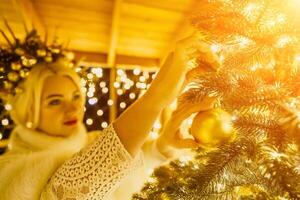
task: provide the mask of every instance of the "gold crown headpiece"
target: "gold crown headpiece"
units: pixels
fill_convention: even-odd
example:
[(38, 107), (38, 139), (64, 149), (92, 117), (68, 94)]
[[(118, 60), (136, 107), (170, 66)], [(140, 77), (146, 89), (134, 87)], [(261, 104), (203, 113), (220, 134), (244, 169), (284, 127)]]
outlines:
[(44, 41), (43, 41), (34, 28), (30, 31), (26, 33), (25, 39), (23, 40), (16, 38), (12, 30), (5, 20), (5, 24), (14, 39), (14, 43), (10, 41), (5, 33), (1, 29), (0, 31), (2, 35), (9, 45), (5, 46), (1, 46), (0, 49), (0, 97), (4, 99), (21, 91), (18, 87), (19, 83), (26, 78), (29, 74), (31, 69), (35, 64), (40, 63), (49, 63), (54, 62), (61, 58), (69, 58), (71, 65), (74, 61), (67, 56), (69, 52), (63, 50), (62, 45), (55, 40), (49, 45)]

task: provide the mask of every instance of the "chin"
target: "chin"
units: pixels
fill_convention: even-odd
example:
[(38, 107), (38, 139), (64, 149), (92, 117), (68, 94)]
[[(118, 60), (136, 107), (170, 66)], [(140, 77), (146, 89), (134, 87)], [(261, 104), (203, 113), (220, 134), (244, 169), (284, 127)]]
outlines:
[(62, 132), (62, 135), (65, 136), (69, 136), (75, 134), (79, 131), (79, 127), (77, 124), (76, 126), (66, 127), (65, 126)]

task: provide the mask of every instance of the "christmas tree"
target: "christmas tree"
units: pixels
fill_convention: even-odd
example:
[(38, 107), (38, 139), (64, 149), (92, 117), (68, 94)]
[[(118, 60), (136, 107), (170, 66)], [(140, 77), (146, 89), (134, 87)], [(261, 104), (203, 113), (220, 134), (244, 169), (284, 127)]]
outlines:
[[(134, 200), (151, 199), (173, 199), (177, 200), (212, 199), (300, 199), (300, 155), (299, 151), (300, 133), (300, 26), (297, 8), (300, 6), (300, 1), (294, 0), (283, 1), (279, 0), (200, 0), (201, 10), (191, 18), (192, 23), (202, 34), (207, 42), (211, 44), (212, 50), (221, 58), (221, 65), (216, 71), (203, 74), (202, 70), (193, 70), (194, 78), (188, 90), (182, 94), (179, 100), (179, 107), (181, 102), (200, 103), (208, 95), (218, 97), (218, 108), (231, 115), (230, 120), (235, 139), (222, 140), (217, 143), (206, 141), (203, 148), (196, 149), (191, 159), (179, 159), (171, 162), (154, 170), (151, 181), (147, 182), (142, 190), (133, 196)], [(205, 133), (205, 138), (201, 132), (193, 136), (202, 143), (209, 133), (213, 137), (220, 134), (217, 130), (211, 129), (216, 132)], [(199, 69), (207, 63), (200, 57), (195, 56), (194, 61)], [(209, 113), (201, 113), (200, 120), (214, 119), (213, 111)], [(194, 119), (193, 124), (197, 124), (199, 120)], [(204, 122), (196, 127), (205, 126)]]

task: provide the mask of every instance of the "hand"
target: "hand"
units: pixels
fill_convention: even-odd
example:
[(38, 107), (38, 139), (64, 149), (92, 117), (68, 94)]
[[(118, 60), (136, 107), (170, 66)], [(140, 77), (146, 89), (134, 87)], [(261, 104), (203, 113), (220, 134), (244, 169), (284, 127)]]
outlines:
[(174, 63), (183, 66), (188, 70), (192, 69), (187, 64), (191, 59), (196, 58), (204, 63), (208, 64), (210, 66), (204, 66), (202, 67), (207, 68), (211, 67), (212, 69), (216, 69), (220, 66), (220, 61), (219, 57), (215, 54), (213, 52), (211, 49), (211, 45), (207, 42), (204, 39), (202, 35), (196, 32), (190, 36), (179, 41), (176, 44), (174, 52)]
[(172, 151), (170, 147), (182, 149), (180, 148), (195, 148), (199, 146), (199, 145), (194, 139), (186, 138), (183, 137), (179, 129), (182, 122), (184, 120), (194, 113), (207, 110), (212, 109), (216, 99), (215, 97), (205, 97), (201, 103), (183, 103), (173, 112), (171, 117), (168, 121), (165, 127), (164, 127), (160, 136), (157, 140), (156, 144), (158, 149), (161, 153), (167, 157), (172, 157)]
[[(191, 58), (196, 56), (199, 57), (207, 63), (217, 68), (219, 65), (219, 61), (217, 56), (212, 52), (209, 44), (200, 39), (198, 34), (193, 34), (193, 35), (177, 42), (174, 51), (169, 54), (166, 60), (160, 70), (156, 78), (152, 83), (152, 85), (149, 90), (149, 94), (153, 97), (159, 96), (155, 101), (160, 103), (160, 106), (164, 107), (173, 101), (177, 96), (183, 88), (186, 82), (188, 81), (187, 78), (189, 78), (191, 73), (186, 73), (189, 69), (188, 62)], [(188, 77), (185, 76), (188, 75)]]

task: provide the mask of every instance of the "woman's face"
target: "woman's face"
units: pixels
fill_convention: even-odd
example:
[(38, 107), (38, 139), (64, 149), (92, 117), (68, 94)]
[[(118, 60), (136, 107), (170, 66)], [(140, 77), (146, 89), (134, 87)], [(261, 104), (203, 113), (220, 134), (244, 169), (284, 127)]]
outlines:
[(79, 126), (83, 119), (84, 112), (83, 97), (75, 83), (69, 77), (60, 75), (54, 75), (46, 78), (43, 87), (41, 99), (40, 116), (40, 122), (37, 129), (46, 133), (50, 135), (59, 136), (69, 136), (78, 131)]

